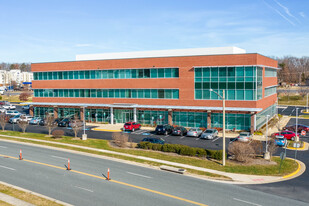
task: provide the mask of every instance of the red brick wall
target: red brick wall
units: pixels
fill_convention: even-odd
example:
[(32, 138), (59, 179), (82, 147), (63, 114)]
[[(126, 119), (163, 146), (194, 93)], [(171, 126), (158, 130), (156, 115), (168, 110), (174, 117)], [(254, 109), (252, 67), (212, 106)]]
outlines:
[[(194, 66), (207, 66), (252, 65), (264, 65), (277, 67), (277, 61), (258, 54), (241, 54), (237, 55), (220, 55), (202, 56), (180, 57), (148, 58), (130, 59), (108, 60), (86, 61), (65, 62), (45, 63), (38, 63), (32, 64), (32, 72), (45, 71), (83, 70), (104, 69), (113, 69), (165, 67), (179, 67), (179, 78), (165, 79), (120, 79), (90, 80), (63, 80), (33, 81), (33, 89), (48, 88), (134, 88), (179, 88), (179, 100), (149, 99), (121, 99), (91, 98), (33, 98), (33, 102), (54, 102), (77, 103), (96, 103), (100, 104), (125, 103), (135, 103), (145, 105), (166, 105), (189, 106), (199, 106), (222, 107), (222, 101), (218, 100), (194, 100)], [(268, 100), (261, 100), (257, 101), (226, 101), (226, 107), (244, 107), (253, 108), (268, 105)], [(272, 81), (277, 81), (273, 78), (269, 79), (264, 79), (263, 86), (270, 84), (275, 85)]]

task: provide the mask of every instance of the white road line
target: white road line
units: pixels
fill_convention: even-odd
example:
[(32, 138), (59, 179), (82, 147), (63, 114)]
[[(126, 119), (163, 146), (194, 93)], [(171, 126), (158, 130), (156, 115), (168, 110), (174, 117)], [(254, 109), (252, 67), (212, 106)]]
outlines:
[(155, 134), (150, 134), (150, 136), (153, 136)]
[(180, 139), (186, 138), (185, 137), (185, 136), (181, 136)]
[(295, 109), (295, 107), (290, 114), (290, 116), (291, 116)]
[(200, 138), (196, 138), (195, 140), (200, 140)]
[(258, 206), (262, 206), (262, 205), (254, 203), (247, 201), (235, 198), (233, 198), (234, 200), (242, 202), (253, 205)]
[(61, 157), (57, 156), (50, 156), (55, 158), (67, 160), (68, 158)]
[(281, 111), (283, 112), (289, 107), (286, 107), (286, 108)]
[(10, 170), (14, 170), (15, 172), (16, 169), (11, 168), (4, 166), (0, 165), (1, 168), (9, 169)]
[(147, 178), (153, 178), (151, 177), (142, 175), (134, 173), (128, 172), (127, 173), (129, 174), (142, 177)]
[(89, 192), (94, 192), (92, 190), (80, 187), (76, 186), (75, 187)]
[(167, 137), (169, 137), (169, 135), (164, 136)]
[(2, 146), (0, 146), (0, 148), (6, 148), (8, 147)]
[(215, 138), (217, 139), (212, 140), (212, 142), (213, 142), (219, 139), (220, 137)]

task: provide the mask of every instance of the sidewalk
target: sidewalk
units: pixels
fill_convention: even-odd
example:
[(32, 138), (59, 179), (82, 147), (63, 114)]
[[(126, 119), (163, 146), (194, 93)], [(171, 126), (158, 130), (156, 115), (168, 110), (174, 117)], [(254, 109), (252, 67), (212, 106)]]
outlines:
[[(116, 132), (121, 132), (124, 125), (123, 123), (111, 124), (107, 124), (91, 123), (87, 123), (87, 126), (92, 126), (96, 127), (96, 128), (91, 129), (95, 131), (99, 131)], [(142, 125), (141, 130), (154, 131), (155, 129), (155, 127), (143, 127)]]
[[(221, 171), (194, 166), (162, 160), (140, 156), (137, 156), (129, 154), (112, 151), (100, 149), (91, 148), (83, 146), (74, 145), (63, 143), (49, 141), (43, 140), (32, 139), (32, 141), (41, 142), (73, 147), (76, 148), (83, 149), (105, 153), (118, 155), (140, 159), (159, 163), (176, 167), (178, 167), (212, 173), (222, 175), (228, 177), (232, 179), (232, 181), (216, 180), (208, 178), (206, 179), (213, 181), (232, 184), (262, 184), (282, 181), (294, 178), (301, 175), (305, 170), (306, 166), (301, 162), (297, 160), (298, 164), (298, 168), (296, 172), (285, 176), (267, 176), (251, 175), (230, 173)], [(149, 165), (141, 164), (114, 158), (106, 157), (99, 155), (92, 154), (71, 150), (42, 145), (27, 143), (17, 142), (21, 144), (26, 144), (39, 147), (43, 147), (51, 149), (64, 151), (86, 155), (93, 156), (98, 157), (96, 158), (112, 159), (116, 161), (125, 162), (131, 164), (137, 164), (142, 166), (149, 167)], [(0, 135), (3, 136), (8, 137), (16, 139), (30, 139), (28, 138), (16, 137), (12, 136), (4, 135)], [(14, 140), (7, 140), (1, 139), (0, 141), (6, 141), (11, 142)], [(195, 174), (191, 176), (196, 176)], [(205, 179), (204, 177), (201, 179)], [(201, 178), (201, 176), (198, 177)]]

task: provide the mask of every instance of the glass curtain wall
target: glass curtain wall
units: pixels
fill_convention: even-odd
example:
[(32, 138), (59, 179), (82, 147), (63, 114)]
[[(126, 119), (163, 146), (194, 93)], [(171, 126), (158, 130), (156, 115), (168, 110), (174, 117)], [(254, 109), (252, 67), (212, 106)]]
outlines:
[(110, 123), (110, 109), (85, 109), (85, 121), (90, 122), (99, 122)]
[(47, 114), (54, 115), (54, 108), (52, 107), (34, 107), (34, 116), (36, 117), (40, 117), (44, 118), (46, 115)]
[(79, 119), (80, 117), (80, 110), (82, 109), (78, 108), (65, 108), (59, 107), (58, 110), (58, 116), (59, 118), (74, 117), (76, 115), (77, 115)]
[[(245, 130), (249, 131), (251, 126), (251, 115), (249, 114), (240, 114), (226, 113), (226, 118), (225, 116), (226, 123), (225, 121), (226, 127), (226, 129), (231, 130), (235, 129), (238, 130)], [(211, 127), (214, 127), (223, 128), (223, 114), (221, 113), (211, 113)]]
[(263, 98), (257, 94), (257, 88), (262, 88), (262, 68), (255, 66), (228, 66), (226, 67), (203, 67), (195, 68), (195, 99), (215, 100), (219, 99), (218, 95), (213, 92), (208, 91), (212, 89), (221, 95), (223, 94), (222, 90), (226, 90), (226, 100), (257, 100)]
[(257, 130), (261, 128), (262, 126), (266, 124), (267, 119), (267, 115), (269, 115), (269, 119), (271, 119), (275, 114), (276, 116), (276, 104), (273, 105), (269, 107), (257, 114), (256, 115), (256, 128)]
[(138, 122), (144, 125), (146, 124), (151, 125), (168, 124), (168, 112), (166, 111), (144, 111), (138, 110), (137, 112), (137, 116)]
[(126, 123), (124, 122), (134, 121), (133, 110), (134, 109), (113, 109), (114, 117), (114, 122), (117, 123)]
[(207, 112), (173, 112), (173, 124), (176, 125), (187, 127), (202, 127), (207, 128)]

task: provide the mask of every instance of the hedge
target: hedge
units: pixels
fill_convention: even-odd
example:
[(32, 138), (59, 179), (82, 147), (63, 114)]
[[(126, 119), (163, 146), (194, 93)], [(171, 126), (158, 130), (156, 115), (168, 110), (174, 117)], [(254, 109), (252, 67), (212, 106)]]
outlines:
[(136, 146), (139, 148), (143, 149), (160, 151), (165, 152), (176, 153), (180, 155), (188, 156), (207, 157), (218, 160), (222, 160), (222, 150), (210, 150), (201, 148), (191, 147), (185, 145), (173, 144), (163, 144), (165, 145), (151, 143), (149, 142), (141, 142)]

